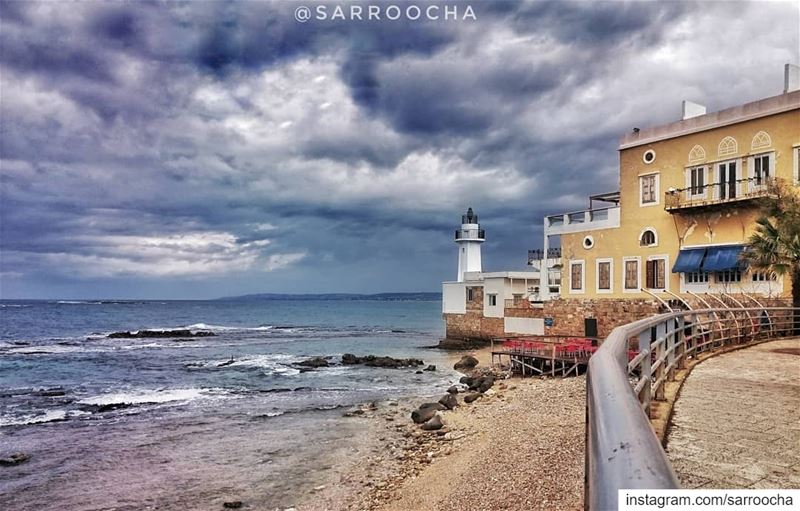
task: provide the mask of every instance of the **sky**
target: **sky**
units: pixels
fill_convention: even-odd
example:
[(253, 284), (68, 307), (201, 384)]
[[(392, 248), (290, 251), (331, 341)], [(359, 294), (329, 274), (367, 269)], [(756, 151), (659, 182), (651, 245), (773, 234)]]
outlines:
[[(633, 128), (677, 121), (684, 98), (707, 105), (711, 111), (782, 93), (784, 64), (800, 60), (800, 9), (798, 2), (528, 2), (516, 1), (368, 2), (26, 2), (1, 0), (0, 11), (0, 298), (204, 298), (262, 292), (294, 293), (438, 291), (441, 281), (455, 279), (457, 256), (453, 233), (467, 207), (473, 206), (487, 235), (483, 250), (484, 270), (525, 269), (527, 250), (542, 247), (542, 216), (586, 208), (588, 194), (618, 190), (618, 140)], [(386, 19), (330, 19), (336, 8), (392, 5), (441, 8), (438, 18)], [(295, 15), (301, 3), (309, 7), (313, 19), (298, 21)], [(455, 18), (442, 19), (443, 8), (461, 9)]]

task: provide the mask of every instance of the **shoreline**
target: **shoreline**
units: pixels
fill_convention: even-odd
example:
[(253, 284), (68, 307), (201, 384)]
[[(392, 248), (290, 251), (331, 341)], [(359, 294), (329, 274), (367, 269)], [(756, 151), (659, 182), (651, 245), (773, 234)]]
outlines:
[[(437, 400), (439, 396), (420, 397), (404, 402), (388, 401), (363, 416), (352, 419), (369, 421), (358, 453), (333, 472), (325, 483), (297, 502), (296, 511), (349, 510), (389, 511), (432, 510), (518, 510), (583, 509), (583, 491), (585, 378), (581, 377), (565, 379), (512, 378), (500, 380), (479, 399), (471, 404), (463, 404), (463, 391), (458, 394), (460, 405), (454, 409), (441, 412), (445, 427), (438, 431), (423, 431), (410, 420), (410, 412), (423, 402)], [(489, 367), (490, 351), (488, 347), (484, 349), (452, 352), (447, 356), (454, 362), (467, 353), (479, 359), (478, 369)]]

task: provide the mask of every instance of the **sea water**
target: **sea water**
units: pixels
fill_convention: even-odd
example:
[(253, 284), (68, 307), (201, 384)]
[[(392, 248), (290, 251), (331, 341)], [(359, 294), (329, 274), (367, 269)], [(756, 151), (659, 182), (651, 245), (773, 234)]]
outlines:
[[(23, 451), (31, 458), (20, 466), (0, 468), (0, 509), (211, 509), (230, 496), (272, 509), (294, 504), (304, 488), (324, 478), (326, 472), (357, 451), (364, 422), (342, 417), (345, 408), (369, 401), (410, 398), (437, 393), (458, 378), (439, 351), (427, 349), (443, 335), (440, 301), (299, 300), (229, 301), (5, 301), (0, 302), (0, 456)], [(417, 375), (417, 368), (391, 369), (339, 365), (342, 353), (416, 357), (439, 368)], [(184, 339), (152, 338), (112, 339), (110, 332), (179, 328), (214, 332), (215, 336)], [(332, 366), (304, 372), (296, 363), (313, 356), (329, 356)]]

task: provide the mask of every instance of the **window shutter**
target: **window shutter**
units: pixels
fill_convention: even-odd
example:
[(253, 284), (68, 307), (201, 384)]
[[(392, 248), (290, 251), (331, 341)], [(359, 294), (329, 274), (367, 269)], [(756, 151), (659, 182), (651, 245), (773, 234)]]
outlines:
[(654, 280), (653, 267), (654, 269), (653, 261), (646, 261), (646, 268), (645, 266), (646, 272), (645, 287), (649, 289), (654, 287)]
[(665, 289), (665, 261), (662, 259), (654, 261), (654, 262), (657, 269), (656, 274), (656, 287), (660, 289)]

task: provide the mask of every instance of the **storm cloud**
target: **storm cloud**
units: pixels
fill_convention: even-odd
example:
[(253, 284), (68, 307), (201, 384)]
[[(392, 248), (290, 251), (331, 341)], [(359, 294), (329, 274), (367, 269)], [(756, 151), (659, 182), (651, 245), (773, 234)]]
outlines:
[(295, 21), (292, 2), (81, 2), (73, 3), (2, 1), (0, 12), (0, 297), (207, 297), (254, 292), (365, 292), (433, 290), (456, 274), (452, 232), (466, 207), (475, 207), (487, 232), (484, 259), (486, 269), (524, 269), (527, 249), (541, 246), (541, 216), (585, 207), (587, 194), (617, 190), (617, 139), (634, 126), (646, 126), (678, 119), (682, 98), (704, 103), (712, 110), (781, 93), (782, 64), (798, 60), (797, 3), (689, 2), (472, 2), (476, 20)]

